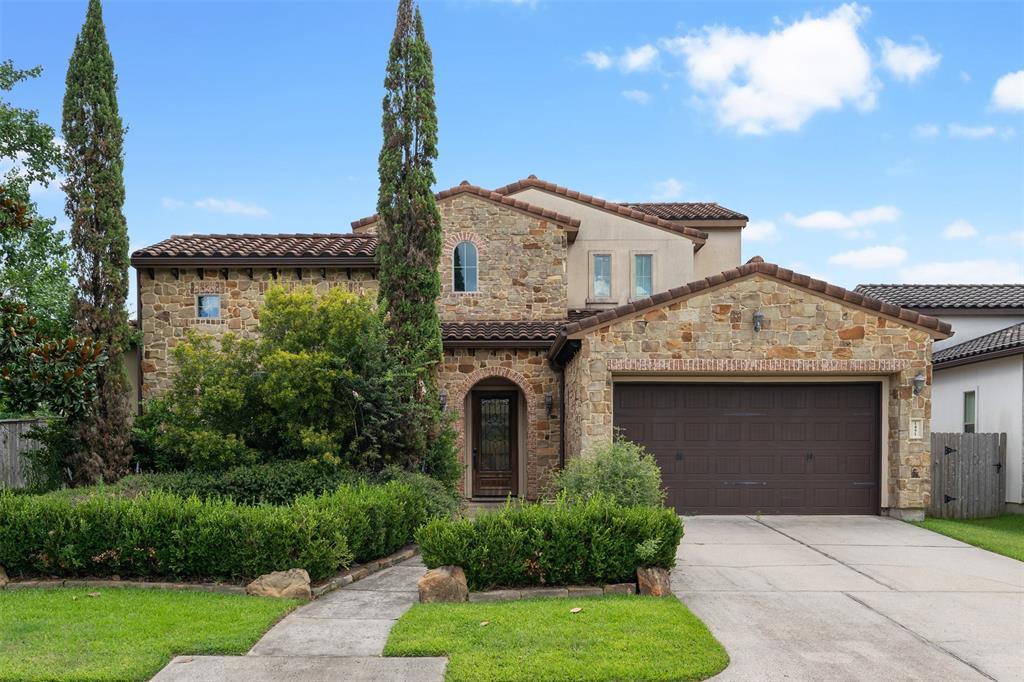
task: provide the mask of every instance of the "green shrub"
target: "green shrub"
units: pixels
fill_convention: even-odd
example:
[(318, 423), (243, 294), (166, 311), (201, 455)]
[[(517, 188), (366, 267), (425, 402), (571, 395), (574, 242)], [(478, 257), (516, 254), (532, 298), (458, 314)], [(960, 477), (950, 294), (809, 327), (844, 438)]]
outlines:
[(460, 508), (460, 499), (453, 486), (431, 476), (425, 474), (407, 471), (399, 467), (392, 466), (387, 468), (382, 472), (381, 479), (385, 481), (394, 480), (407, 484), (417, 489), (424, 496), (427, 514), (428, 518), (451, 518)]
[(427, 519), (424, 496), (412, 486), (394, 481), (383, 485), (344, 486), (322, 496), (304, 495), (288, 505), (242, 505), (229, 500), (188, 498), (161, 491), (142, 494), (134, 499), (98, 494), (78, 499), (60, 495), (31, 496), (0, 491), (0, 562), (12, 576), (104, 576), (243, 581), (271, 571), (302, 567), (317, 581), (350, 565), (354, 557), (361, 562), (389, 554), (412, 541), (415, 529)]
[(600, 496), (572, 502), (563, 496), (550, 505), (507, 506), (498, 512), (481, 514), (477, 519), (434, 519), (416, 531), (416, 537), (426, 566), (457, 565), (465, 569), (470, 590), (536, 585), (607, 584), (634, 580), (636, 569), (641, 566), (673, 567), (677, 547), (683, 533), (682, 523), (673, 510), (648, 506), (623, 506)]
[(598, 444), (587, 455), (570, 460), (552, 479), (556, 492), (564, 494), (573, 499), (587, 499), (594, 496), (608, 497), (624, 505), (639, 505), (662, 506), (665, 496), (662, 485), (660, 468), (655, 460), (643, 447), (617, 435), (613, 442)]

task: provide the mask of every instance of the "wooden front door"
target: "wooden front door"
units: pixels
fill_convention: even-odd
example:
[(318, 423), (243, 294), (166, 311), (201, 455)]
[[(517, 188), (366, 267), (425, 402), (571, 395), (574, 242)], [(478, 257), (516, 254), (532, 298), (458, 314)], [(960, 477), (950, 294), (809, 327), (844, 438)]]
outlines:
[(518, 394), (514, 392), (478, 391), (472, 394), (473, 432), (472, 457), (473, 479), (473, 497), (518, 495), (517, 461), (518, 457)]

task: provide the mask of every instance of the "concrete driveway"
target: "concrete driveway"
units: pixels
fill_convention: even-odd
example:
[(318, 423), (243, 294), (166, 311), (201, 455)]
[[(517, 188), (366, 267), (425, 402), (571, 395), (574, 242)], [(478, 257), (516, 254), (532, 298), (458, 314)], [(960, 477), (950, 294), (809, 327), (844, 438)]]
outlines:
[(707, 516), (685, 518), (686, 531), (673, 575), (673, 588), (682, 600), (706, 623), (730, 653), (731, 665), (715, 681), (822, 680), (1024, 680), (1024, 564), (911, 525), (884, 517)]

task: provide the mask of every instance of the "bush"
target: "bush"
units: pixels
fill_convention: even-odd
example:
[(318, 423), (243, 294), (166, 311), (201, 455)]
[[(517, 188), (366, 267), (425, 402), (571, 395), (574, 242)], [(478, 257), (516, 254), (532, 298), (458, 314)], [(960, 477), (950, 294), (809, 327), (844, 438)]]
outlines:
[(409, 485), (417, 489), (424, 497), (428, 518), (450, 518), (460, 509), (460, 498), (456, 492), (454, 486), (447, 484), (431, 476), (419, 473), (407, 471), (398, 467), (388, 467), (382, 473), (382, 481), (395, 480)]
[(683, 533), (682, 523), (673, 510), (645, 506), (623, 506), (597, 495), (584, 501), (572, 502), (563, 496), (550, 505), (507, 506), (498, 512), (482, 514), (475, 520), (461, 519), (454, 520), (436, 519), (417, 530), (416, 539), (427, 567), (458, 565), (465, 570), (471, 590), (538, 585), (568, 585), (616, 583), (635, 580), (636, 569), (642, 565), (670, 568), (674, 565), (676, 549)]
[(617, 435), (612, 442), (599, 444), (586, 456), (570, 460), (565, 467), (554, 475), (553, 484), (556, 491), (574, 499), (588, 499), (594, 496), (608, 497), (624, 505), (637, 505), (662, 506), (665, 496), (662, 485), (660, 468), (655, 460), (643, 447)]
[(244, 581), (272, 571), (301, 567), (316, 581), (351, 565), (353, 558), (363, 561), (386, 555), (411, 542), (415, 528), (426, 520), (424, 496), (410, 485), (394, 482), (383, 485), (346, 486), (321, 496), (305, 495), (288, 505), (241, 505), (231, 500), (187, 498), (158, 490), (132, 499), (99, 494), (76, 500), (60, 495), (30, 496), (0, 491), (0, 562), (12, 576), (107, 576)]

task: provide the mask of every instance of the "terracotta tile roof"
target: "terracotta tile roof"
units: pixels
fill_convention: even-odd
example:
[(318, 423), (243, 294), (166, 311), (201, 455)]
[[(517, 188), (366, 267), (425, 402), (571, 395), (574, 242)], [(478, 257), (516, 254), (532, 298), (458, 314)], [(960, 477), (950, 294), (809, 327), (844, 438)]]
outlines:
[(549, 351), (549, 357), (555, 357), (570, 335), (606, 325), (621, 318), (680, 299), (695, 295), (704, 290), (739, 278), (758, 273), (851, 305), (857, 306), (931, 330), (944, 339), (951, 334), (951, 325), (936, 318), (888, 303), (798, 273), (764, 261), (757, 255), (745, 264), (712, 276), (671, 289), (637, 301), (599, 312), (595, 315), (569, 323), (561, 331)]
[(1024, 323), (1019, 323), (1012, 326), (936, 351), (933, 356), (933, 363), (937, 369), (947, 366), (953, 366), (1020, 353), (1024, 353)]
[(566, 324), (565, 320), (557, 321), (493, 321), (447, 322), (441, 323), (443, 340), (447, 343), (456, 342), (532, 342), (541, 347), (547, 347), (557, 336), (562, 327)]
[(186, 261), (226, 260), (231, 261), (277, 261), (293, 259), (349, 260), (354, 259), (373, 259), (378, 239), (375, 235), (360, 235), (348, 233), (331, 234), (235, 234), (175, 235), (163, 241), (136, 251), (131, 256), (132, 265), (169, 260)]
[(649, 215), (669, 220), (748, 220), (747, 216), (712, 202), (659, 202), (637, 203), (628, 202), (623, 205)]
[[(560, 224), (574, 232), (580, 227), (580, 220), (551, 210), (535, 206), (525, 202), (471, 184), (467, 181), (463, 181), (460, 185), (435, 193), (436, 199), (442, 199), (462, 193), (469, 193), (489, 200)], [(376, 222), (379, 218), (378, 213), (351, 223), (353, 230)]]
[(539, 189), (583, 203), (626, 218), (651, 225), (683, 235), (693, 240), (699, 247), (705, 243), (708, 237), (707, 233), (695, 228), (683, 226), (629, 207), (588, 195), (540, 179), (532, 175), (527, 178), (515, 182), (495, 190), (498, 194), (506, 195), (513, 194), (523, 190), (532, 188)]
[(966, 285), (941, 284), (929, 285), (883, 284), (863, 284), (857, 286), (855, 291), (904, 307), (934, 309), (963, 309), (1020, 308), (1024, 314), (1024, 284), (988, 284)]

